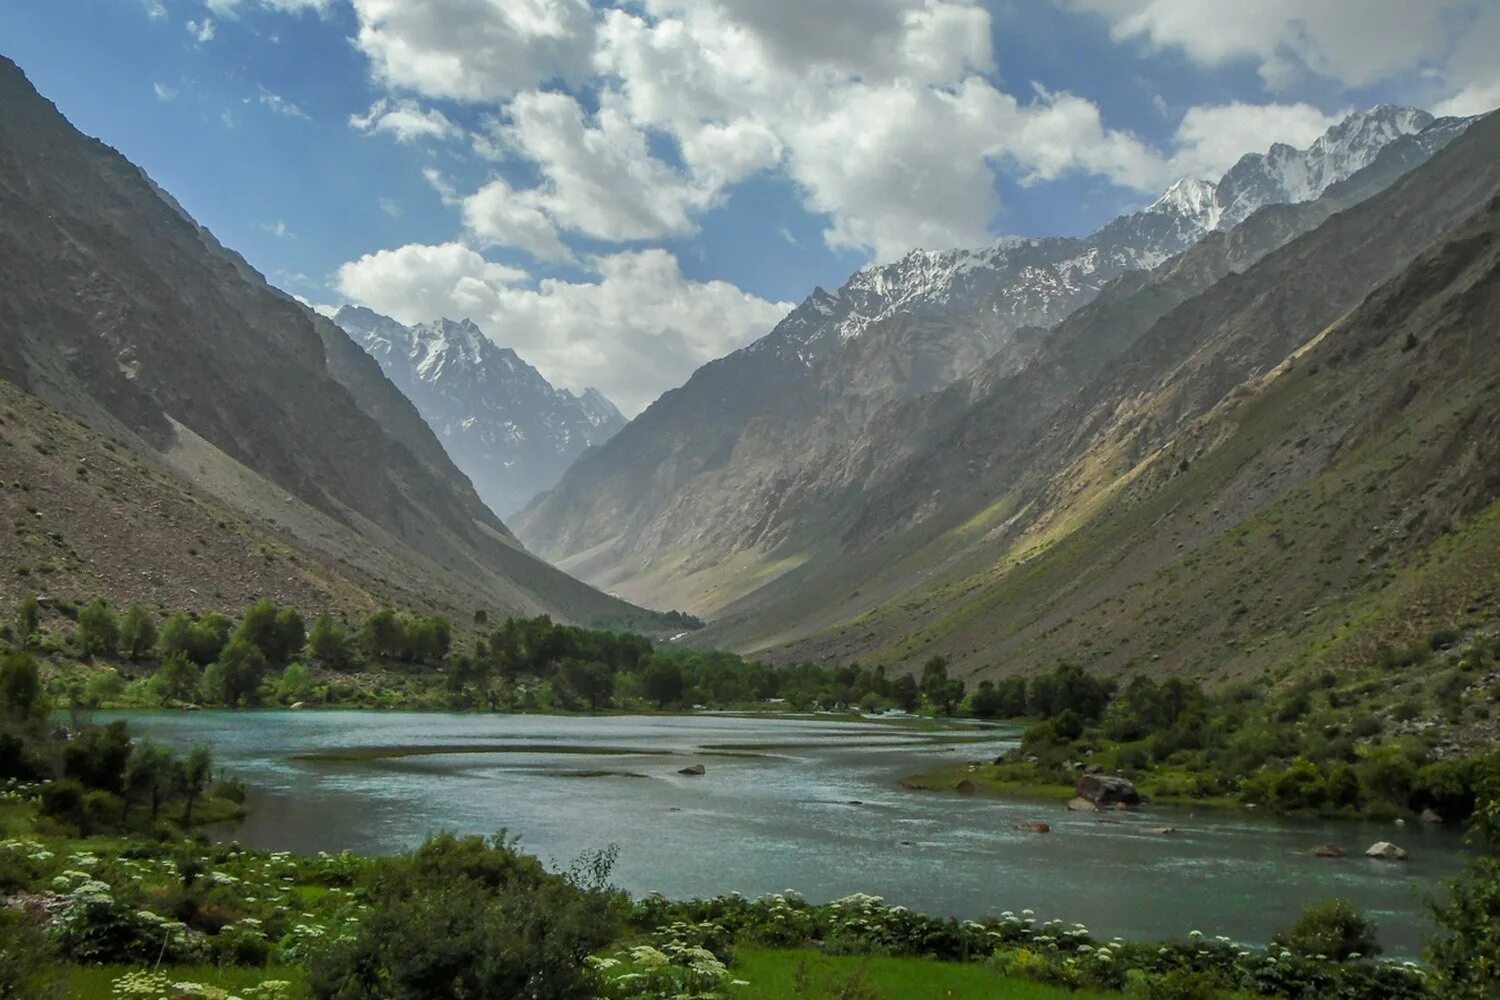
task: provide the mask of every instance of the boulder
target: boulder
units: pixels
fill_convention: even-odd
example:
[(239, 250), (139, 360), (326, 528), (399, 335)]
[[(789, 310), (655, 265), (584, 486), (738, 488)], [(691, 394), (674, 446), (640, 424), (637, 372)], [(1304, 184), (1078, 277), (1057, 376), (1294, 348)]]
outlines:
[(1345, 857), (1345, 853), (1343, 849), (1337, 845), (1325, 844), (1313, 848), (1309, 853), (1312, 857), (1331, 859), (1337, 859)]
[(1148, 828), (1146, 832), (1158, 835), (1171, 835), (1177, 832), (1175, 827), (1165, 826), (1166, 827)]
[(1375, 859), (1389, 861), (1402, 861), (1407, 860), (1408, 854), (1405, 850), (1389, 842), (1378, 842), (1368, 847), (1364, 856)]
[(1077, 812), (1097, 812), (1098, 808), (1094, 803), (1084, 798), (1076, 797), (1067, 801), (1067, 810)]
[(1013, 824), (1013, 829), (1026, 832), (1043, 833), (1050, 833), (1050, 825), (1045, 822), (1029, 822)]
[(700, 776), (706, 774), (706, 768), (702, 763), (698, 763), (679, 769), (678, 773), (685, 775)]
[(978, 786), (971, 780), (966, 778), (959, 781), (955, 787), (957, 792), (961, 794), (973, 794), (978, 791)]
[(1076, 783), (1076, 790), (1078, 797), (1085, 799), (1098, 806), (1111, 807), (1122, 805), (1128, 808), (1142, 804), (1142, 797), (1136, 787), (1127, 779), (1121, 777), (1098, 774), (1086, 774), (1079, 777)]
[(305, 709), (306, 703), (302, 701), (299, 701), (294, 703), (289, 707), (293, 710), (300, 710)]
[(1436, 825), (1443, 824), (1445, 821), (1443, 817), (1435, 811), (1429, 807), (1423, 810), (1420, 817), (1422, 823)]

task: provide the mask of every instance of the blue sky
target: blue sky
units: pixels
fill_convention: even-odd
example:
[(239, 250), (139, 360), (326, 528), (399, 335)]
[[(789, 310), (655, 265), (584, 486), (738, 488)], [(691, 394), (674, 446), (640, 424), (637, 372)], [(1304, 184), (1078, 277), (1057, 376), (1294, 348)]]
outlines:
[(1468, 114), (1500, 103), (1500, 4), (1470, 0), (1342, 0), (1338, 3), (1244, 0), (1230, 7), (1189, 0), (643, 0), (588, 7), (584, 0), (14, 0), (0, 7), (0, 47), (74, 123), (139, 163), (198, 219), (282, 287), (324, 307), (356, 300), (408, 321), (465, 313), (561, 385), (597, 384), (631, 413), (703, 362), (759, 336), (816, 284), (837, 288), (853, 269), (911, 248), (977, 244), (1001, 234), (1079, 234), (1147, 202), (1178, 173), (1215, 177), (1236, 155), (1282, 139), (1302, 146), (1345, 111), (1389, 100)]

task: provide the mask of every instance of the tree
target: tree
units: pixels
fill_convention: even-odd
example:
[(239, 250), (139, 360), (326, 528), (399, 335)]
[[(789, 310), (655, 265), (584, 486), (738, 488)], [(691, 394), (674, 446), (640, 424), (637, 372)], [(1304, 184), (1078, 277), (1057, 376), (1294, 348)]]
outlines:
[(994, 718), (999, 715), (1003, 704), (1000, 693), (989, 679), (980, 682), (971, 699), (970, 708), (972, 712), (976, 717), (984, 719)]
[(199, 699), (200, 673), (196, 665), (181, 651), (174, 651), (165, 657), (150, 684), (163, 704), (174, 702), (191, 703)]
[(265, 653), (274, 665), (283, 665), (289, 663), (299, 655), (305, 647), (307, 639), (305, 622), (301, 614), (296, 609), (288, 607), (278, 611), (275, 619), (273, 648)]
[(127, 611), (120, 629), (121, 650), (126, 658), (133, 661), (141, 659), (151, 652), (156, 644), (158, 636), (154, 618), (150, 610), (140, 603), (133, 603)]
[(368, 656), (380, 660), (398, 659), (405, 651), (406, 647), (405, 629), (403, 623), (391, 609), (381, 609), (371, 614), (361, 630), (360, 641)]
[(1432, 914), (1444, 933), (1433, 939), (1427, 955), (1442, 988), (1436, 992), (1447, 1000), (1493, 1000), (1500, 991), (1500, 888), (1500, 754), (1490, 754), (1483, 762), (1484, 773), (1477, 780), (1479, 804), (1466, 835), (1476, 854), (1466, 871), (1447, 885), (1447, 898), (1432, 904)]
[(163, 623), (158, 636), (158, 648), (163, 657), (179, 651), (200, 666), (206, 666), (217, 659), (227, 640), (230, 630), (230, 622), (223, 615), (209, 614), (198, 620), (185, 612), (176, 612)]
[(230, 707), (253, 702), (258, 695), (259, 686), (267, 668), (267, 662), (263, 653), (254, 643), (243, 637), (236, 637), (227, 644), (217, 663), (216, 679), (221, 689), (219, 693), (224, 703)]
[(111, 656), (115, 654), (119, 645), (120, 631), (114, 612), (100, 599), (96, 597), (79, 611), (77, 638), (83, 653), (90, 656)]
[(343, 669), (349, 665), (350, 661), (348, 642), (343, 630), (334, 621), (330, 615), (324, 613), (317, 618), (308, 637), (308, 648), (313, 658), (331, 669)]
[(647, 697), (656, 702), (658, 707), (662, 708), (681, 701), (685, 690), (685, 679), (679, 665), (674, 661), (661, 657), (655, 657), (648, 665), (642, 677), (642, 686)]
[(194, 747), (183, 760), (177, 770), (175, 783), (184, 797), (183, 826), (191, 826), (193, 810), (197, 801), (210, 782), (212, 773), (212, 750), (206, 745), (201, 744)]
[(153, 823), (157, 820), (162, 793), (170, 784), (173, 760), (171, 753), (148, 737), (135, 744), (126, 765), (124, 775), (124, 800), (127, 814), (124, 818), (128, 822), (128, 809), (132, 798), (145, 798), (149, 805), (149, 816)]
[(40, 605), (35, 595), (29, 595), (21, 601), (17, 611), (17, 622), (16, 629), (19, 642), (25, 644), (35, 633), (39, 627), (40, 613)]
[(915, 678), (908, 674), (904, 674), (896, 679), (892, 684), (891, 697), (896, 706), (906, 713), (916, 712), (920, 698), (920, 692)]
[(590, 712), (596, 712), (607, 704), (614, 691), (614, 673), (606, 664), (570, 659), (564, 662), (559, 672), (559, 679), (590, 705)]
[(299, 663), (292, 663), (285, 668), (277, 686), (279, 695), (282, 700), (289, 703), (300, 701), (312, 690), (312, 676), (307, 667)]
[(920, 687), (923, 694), (939, 715), (951, 716), (956, 706), (963, 699), (965, 686), (962, 680), (951, 679), (948, 674), (948, 661), (943, 656), (933, 656), (923, 666)]

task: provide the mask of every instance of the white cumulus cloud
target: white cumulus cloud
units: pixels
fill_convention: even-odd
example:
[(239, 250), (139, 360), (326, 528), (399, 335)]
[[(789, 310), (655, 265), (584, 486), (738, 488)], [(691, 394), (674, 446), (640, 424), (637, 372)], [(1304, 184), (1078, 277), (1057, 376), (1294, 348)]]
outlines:
[(401, 143), (413, 143), (424, 139), (447, 140), (461, 137), (464, 131), (435, 108), (426, 108), (414, 100), (382, 98), (372, 104), (366, 113), (351, 115), (349, 122), (352, 128), (365, 134), (388, 133)]

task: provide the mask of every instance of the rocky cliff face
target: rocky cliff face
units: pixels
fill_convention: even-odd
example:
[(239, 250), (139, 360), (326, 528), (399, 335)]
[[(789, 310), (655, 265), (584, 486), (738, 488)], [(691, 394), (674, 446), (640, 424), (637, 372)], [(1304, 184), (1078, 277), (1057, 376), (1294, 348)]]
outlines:
[(526, 553), (484, 505), (410, 404), (340, 329), (270, 286), (117, 152), (78, 133), (10, 61), (0, 60), (0, 327), (0, 375), (63, 411), (139, 448), (246, 515), (297, 534), (299, 543), (337, 562), (355, 561), (422, 598), (524, 612), (551, 611), (573, 619), (620, 612), (620, 604), (562, 575)]
[(580, 454), (612, 437), (627, 421), (614, 405), (593, 387), (579, 395), (555, 387), (511, 350), (496, 345), (471, 321), (438, 320), (409, 327), (365, 308), (345, 306), (333, 319), (377, 360), (385, 374), (413, 402), (461, 471), (467, 474), (483, 501), (502, 518), (510, 515), (543, 490), (549, 489)]
[[(1029, 362), (1045, 331), (1085, 305), (1120, 276), (1156, 267), (1259, 206), (1316, 196), (1370, 162), (1389, 142), (1431, 123), (1430, 115), (1382, 106), (1351, 117), (1304, 152), (1280, 148), (1245, 158), (1218, 182), (1181, 181), (1154, 204), (1081, 239), (1006, 239), (979, 250), (915, 251), (895, 262), (862, 270), (835, 292), (817, 289), (765, 338), (698, 371), (686, 385), (665, 395), (604, 447), (581, 458), (558, 485), (514, 519), (526, 543), (597, 584), (640, 599), (711, 613), (752, 587), (741, 553), (765, 553), (793, 542), (800, 527), (826, 535), (829, 522), (807, 516), (807, 484), (848, 462), (847, 444), (861, 440), (885, 406), (944, 389), (982, 364), (995, 372), (1020, 370)], [(845, 483), (812, 490), (816, 504), (836, 509), (847, 500)], [(903, 451), (907, 428), (873, 447)]]

